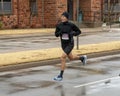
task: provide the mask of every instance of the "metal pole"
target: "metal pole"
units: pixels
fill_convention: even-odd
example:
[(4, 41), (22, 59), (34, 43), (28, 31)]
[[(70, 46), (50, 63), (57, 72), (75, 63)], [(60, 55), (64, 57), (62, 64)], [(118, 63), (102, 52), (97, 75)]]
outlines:
[[(79, 29), (79, 0), (77, 0), (77, 25)], [(77, 36), (77, 51), (79, 48), (79, 36)]]
[[(119, 28), (120, 26), (120, 15), (119, 17)], [(119, 4), (120, 6), (120, 2), (118, 2)]]

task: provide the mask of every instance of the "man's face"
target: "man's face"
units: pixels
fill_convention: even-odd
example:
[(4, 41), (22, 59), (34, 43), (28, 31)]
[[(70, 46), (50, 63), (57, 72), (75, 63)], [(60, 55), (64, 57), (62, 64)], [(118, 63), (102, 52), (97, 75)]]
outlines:
[(63, 15), (61, 15), (61, 21), (64, 22), (68, 21), (68, 19)]

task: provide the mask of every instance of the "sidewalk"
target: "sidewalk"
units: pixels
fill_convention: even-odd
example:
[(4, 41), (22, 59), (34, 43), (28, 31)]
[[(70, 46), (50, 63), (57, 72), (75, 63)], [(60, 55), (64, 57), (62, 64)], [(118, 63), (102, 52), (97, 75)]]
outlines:
[[(34, 50), (24, 51), (9, 53), (0, 54), (0, 66), (6, 66), (15, 64), (19, 64), (29, 62), (40, 61), (56, 59), (60, 57), (61, 55), (61, 51), (63, 51), (59, 48), (48, 48), (50, 49)], [(79, 50), (74, 49), (74, 51), (73, 52), (79, 55), (86, 54), (88, 54), (102, 52), (116, 50), (120, 50), (120, 41), (114, 41), (110, 42), (106, 42), (94, 44), (90, 44), (79, 46)], [(30, 34), (41, 33), (41, 34), (45, 32), (47, 32), (45, 33), (54, 32), (55, 29), (54, 28), (52, 29), (28, 29), (12, 30), (0, 30), (0, 35), (11, 35), (26, 34)], [(91, 30), (89, 29), (81, 29), (87, 32), (88, 30), (93, 32), (100, 31), (101, 28), (92, 29)]]

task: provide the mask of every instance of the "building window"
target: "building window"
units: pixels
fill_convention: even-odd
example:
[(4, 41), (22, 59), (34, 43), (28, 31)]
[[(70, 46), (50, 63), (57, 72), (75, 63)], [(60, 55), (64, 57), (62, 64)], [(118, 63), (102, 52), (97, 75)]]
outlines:
[(37, 4), (37, 0), (30, 0), (30, 10), (32, 15), (34, 15), (38, 13)]
[[(112, 10), (114, 12), (120, 12), (120, 1), (118, 0), (104, 0), (105, 7), (104, 5), (105, 10), (104, 8), (105, 12), (109, 12), (107, 11)], [(110, 8), (109, 6), (110, 3)]]
[(116, 4), (114, 8), (114, 12), (120, 12), (120, 1), (117, 3)]
[(120, 1), (118, 0), (104, 0), (104, 3), (109, 3), (107, 2), (114, 3), (118, 3)]
[(11, 14), (12, 12), (12, 5), (11, 1), (13, 0), (0, 0), (0, 14)]

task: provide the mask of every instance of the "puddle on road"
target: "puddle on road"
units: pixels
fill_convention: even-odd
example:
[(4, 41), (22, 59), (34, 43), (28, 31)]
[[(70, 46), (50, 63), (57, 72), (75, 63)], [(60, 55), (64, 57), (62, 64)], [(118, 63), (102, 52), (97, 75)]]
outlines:
[(9, 94), (14, 94), (15, 93), (24, 91), (33, 89), (46, 88), (52, 86), (56, 84), (56, 82), (48, 81), (42, 81), (36, 82), (37, 81), (33, 82), (27, 82), (21, 83), (19, 82), (15, 83), (11, 83), (10, 85), (12, 88), (13, 89), (9, 91)]
[(49, 43), (49, 41), (47, 40), (43, 40), (45, 41), (31, 41), (31, 43)]
[(10, 74), (0, 75), (0, 81), (6, 80), (14, 77), (26, 76), (30, 75), (39, 74), (47, 73), (47, 71), (45, 70), (31, 70), (27, 71), (22, 71), (24, 72), (20, 71), (22, 72), (12, 73), (11, 74), (9, 73)]
[[(92, 94), (99, 92), (105, 88), (109, 88), (112, 87), (116, 88), (119, 86), (115, 87), (114, 84), (111, 82), (109, 82), (107, 81), (101, 84), (101, 83), (94, 85), (87, 86), (76, 89), (71, 89), (71, 85), (72, 87), (75, 85), (80, 84), (80, 82), (87, 82), (81, 77), (88, 77), (85, 79), (92, 79), (92, 77), (90, 76), (97, 75), (104, 75), (103, 73), (99, 73), (94, 70), (91, 70), (94, 69), (98, 68), (96, 67), (102, 68), (105, 66), (101, 67), (100, 66), (94, 67), (91, 65), (92, 68), (93, 69), (89, 70), (87, 69), (86, 71), (87, 66), (81, 66), (77, 64), (74, 64), (74, 66), (68, 65), (64, 75), (65, 77), (63, 82), (61, 83), (55, 82), (51, 80), (53, 78), (50, 76), (56, 75), (59, 70), (58, 66), (44, 66), (37, 68), (39, 67), (32, 68), (25, 70), (21, 70), (17, 72), (13, 73), (9, 73), (5, 75), (0, 75), (0, 81), (2, 81), (0, 84), (5, 83), (6, 83), (11, 87), (7, 87), (11, 90), (7, 90), (8, 92), (8, 94), (13, 95), (20, 93), (21, 94), (33, 91), (33, 94), (37, 90), (39, 91), (44, 90), (44, 93), (45, 94), (46, 94), (48, 94), (44, 96), (57, 96), (56, 94), (60, 94), (58, 96), (98, 96)], [(51, 93), (50, 94), (49, 91), (52, 90), (53, 94), (54, 95), (50, 95)], [(97, 88), (99, 90), (94, 90)], [(110, 71), (106, 69), (105, 69), (103, 71), (105, 70)], [(5, 88), (8, 86), (4, 86)], [(109, 68), (107, 65), (106, 68), (107, 66), (109, 70)], [(105, 64), (106, 66), (106, 61)], [(80, 78), (79, 80), (77, 79)], [(30, 95), (32, 96), (31, 93)], [(94, 76), (93, 78), (95, 78)], [(67, 84), (67, 88), (66, 86)], [(29, 96), (28, 94), (27, 96)], [(5, 80), (7, 81), (4, 81)], [(75, 80), (77, 81), (74, 81)], [(48, 92), (46, 93), (45, 92)]]

